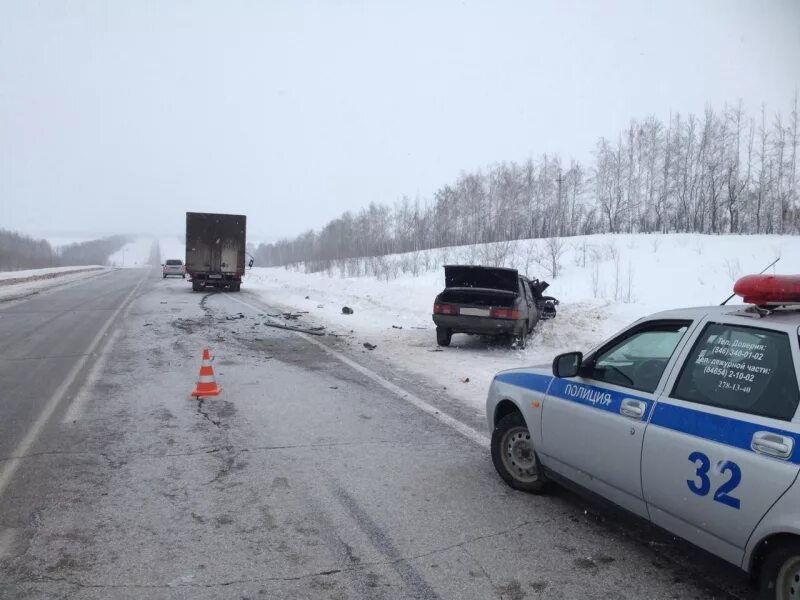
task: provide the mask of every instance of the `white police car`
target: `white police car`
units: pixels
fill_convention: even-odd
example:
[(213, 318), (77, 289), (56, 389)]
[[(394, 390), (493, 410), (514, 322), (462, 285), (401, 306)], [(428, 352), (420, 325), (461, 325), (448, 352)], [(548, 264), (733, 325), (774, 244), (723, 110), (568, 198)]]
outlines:
[(543, 491), (548, 479), (567, 479), (757, 575), (765, 598), (800, 598), (800, 413), (800, 276), (754, 276), (740, 278), (734, 289), (751, 307), (720, 306), (666, 311), (643, 318), (586, 355), (576, 352), (558, 355), (551, 366), (501, 371), (492, 381), (487, 402), (487, 415), (492, 432), (491, 457), (501, 477), (513, 488), (533, 492)]

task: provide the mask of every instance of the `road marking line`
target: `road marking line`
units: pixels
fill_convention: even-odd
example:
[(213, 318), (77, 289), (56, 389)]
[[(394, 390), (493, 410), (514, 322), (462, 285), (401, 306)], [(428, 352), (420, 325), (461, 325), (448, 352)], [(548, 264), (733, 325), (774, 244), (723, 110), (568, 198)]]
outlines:
[(4, 494), (5, 490), (22, 461), (22, 457), (28, 453), (55, 410), (62, 401), (64, 396), (86, 364), (89, 358), (100, 343), (107, 331), (144, 281), (149, 273), (149, 268), (133, 289), (125, 298), (118, 308), (109, 318), (91, 342), (85, 354), (78, 361), (67, 375), (64, 382), (59, 386), (21, 442), (17, 446), (12, 454), (13, 458), (8, 459), (0, 472), (0, 498)]
[[(484, 448), (489, 448), (489, 441), (487, 437), (478, 431), (437, 408), (397, 385), (389, 381), (373, 371), (354, 361), (340, 352), (301, 332), (293, 332), (307, 341), (319, 347), (327, 353), (368, 378), (390, 392), (451, 428), (466, 438)], [(224, 294), (232, 299), (259, 312), (264, 310), (255, 306), (230, 294)]]

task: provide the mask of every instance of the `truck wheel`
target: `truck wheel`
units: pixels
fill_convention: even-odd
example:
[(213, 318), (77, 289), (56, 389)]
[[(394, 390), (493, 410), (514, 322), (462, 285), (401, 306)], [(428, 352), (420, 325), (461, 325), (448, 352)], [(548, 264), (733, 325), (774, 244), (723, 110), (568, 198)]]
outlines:
[(760, 598), (772, 600), (786, 600), (797, 597), (800, 593), (800, 540), (795, 539), (779, 545), (766, 556), (760, 571)]
[(436, 326), (436, 332), (437, 344), (440, 346), (445, 347), (449, 346), (451, 341), (452, 335), (452, 331), (447, 328)]
[(166, 279), (167, 277), (167, 275), (165, 274), (163, 274), (163, 278)]
[(513, 412), (502, 418), (496, 425), (492, 433), (491, 448), (492, 461), (499, 475), (512, 488), (523, 491), (537, 494), (545, 491), (547, 481), (542, 472), (538, 457), (536, 454), (530, 432), (520, 412)]
[(193, 281), (192, 284), (192, 289), (194, 292), (201, 291), (202, 288), (201, 287), (198, 283)]
[(240, 283), (232, 283), (230, 286), (230, 291), (233, 292), (239, 292), (240, 290)]
[(186, 277), (185, 273), (184, 275), (183, 273), (182, 278), (185, 279)]

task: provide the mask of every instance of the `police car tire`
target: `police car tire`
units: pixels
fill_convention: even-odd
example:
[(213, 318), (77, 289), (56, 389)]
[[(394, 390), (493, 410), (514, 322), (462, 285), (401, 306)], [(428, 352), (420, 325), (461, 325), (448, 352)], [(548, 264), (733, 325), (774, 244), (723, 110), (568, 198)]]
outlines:
[[(783, 566), (789, 561), (800, 559), (800, 540), (795, 540), (783, 544), (772, 550), (765, 558), (760, 571), (760, 592), (759, 597), (763, 600), (784, 600), (784, 596), (778, 596), (776, 587), (778, 583), (777, 580)], [(800, 587), (800, 581), (797, 586)]]
[(530, 482), (520, 481), (506, 468), (502, 458), (502, 450), (500, 446), (504, 433), (515, 427), (527, 427), (522, 415), (516, 411), (503, 417), (494, 428), (491, 439), (491, 454), (493, 463), (498, 473), (505, 482), (511, 487), (518, 490), (536, 494), (545, 493), (547, 486), (547, 481), (543, 474), (537, 454), (535, 456), (537, 471), (537, 480)]

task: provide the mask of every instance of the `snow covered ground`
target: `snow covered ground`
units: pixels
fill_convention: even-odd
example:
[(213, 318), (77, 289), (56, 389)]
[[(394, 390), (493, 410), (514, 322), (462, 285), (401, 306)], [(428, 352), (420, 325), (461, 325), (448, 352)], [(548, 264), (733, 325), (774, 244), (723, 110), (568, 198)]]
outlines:
[(66, 267), (57, 267), (37, 269), (10, 271), (6, 271), (0, 272), (0, 286), (5, 281), (17, 279), (40, 278), (44, 276), (57, 276), (79, 270), (96, 269), (101, 269), (101, 266), (70, 266)]
[(108, 269), (101, 266), (78, 266), (76, 267), (62, 267), (17, 271), (0, 272), (0, 302), (7, 301), (28, 296), (54, 286), (61, 285), (89, 277), (95, 276)]
[[(650, 313), (676, 307), (720, 304), (730, 293), (737, 277), (759, 271), (779, 256), (781, 260), (770, 273), (800, 273), (800, 236), (707, 236), (696, 234), (642, 235), (600, 235), (565, 238), (561, 274), (553, 280), (533, 258), (542, 255), (545, 240), (528, 240), (510, 245), (484, 245), (444, 249), (387, 257), (379, 269), (383, 277), (341, 277), (338, 270), (314, 275), (280, 268), (253, 268), (245, 277), (245, 289), (256, 290), (269, 302), (309, 312), (307, 320), (322, 323), (338, 333), (353, 333), (348, 339), (356, 348), (367, 342), (377, 345), (374, 354), (445, 386), (449, 393), (481, 412), (489, 382), (498, 370), (550, 362), (556, 353), (571, 350), (588, 350), (627, 324)], [(503, 264), (552, 283), (547, 293), (562, 300), (557, 319), (540, 323), (526, 350), (513, 349), (484, 338), (455, 334), (450, 348), (437, 348), (431, 314), (434, 297), (444, 287), (442, 265), (464, 263), (483, 264), (500, 256)], [(340, 313), (344, 305), (354, 308), (353, 316)], [(365, 363), (374, 353), (363, 350)]]
[(108, 261), (109, 266), (120, 268), (140, 268), (149, 266), (150, 253), (154, 242), (153, 238), (140, 237), (131, 242), (126, 244), (119, 250), (109, 256)]

